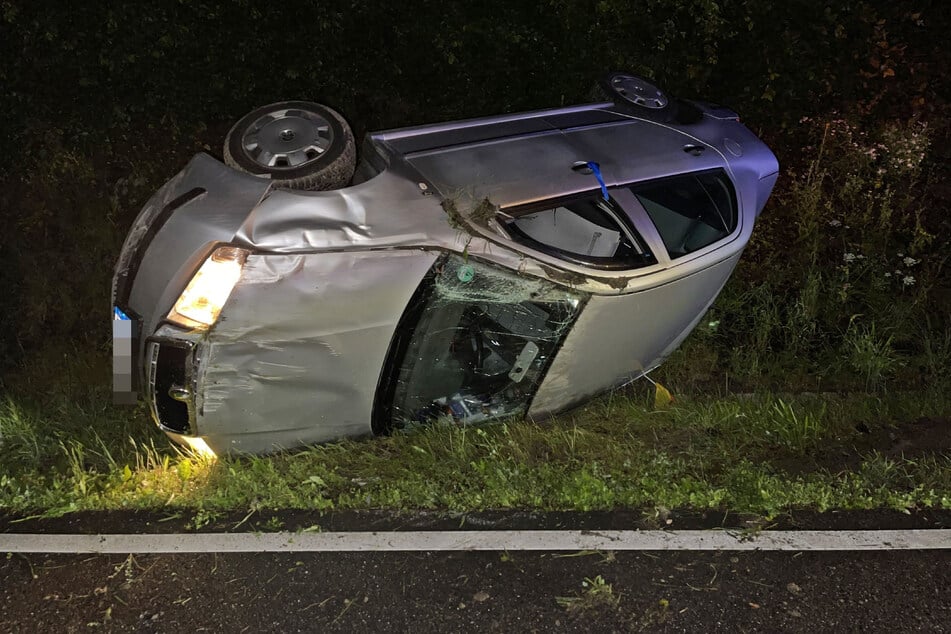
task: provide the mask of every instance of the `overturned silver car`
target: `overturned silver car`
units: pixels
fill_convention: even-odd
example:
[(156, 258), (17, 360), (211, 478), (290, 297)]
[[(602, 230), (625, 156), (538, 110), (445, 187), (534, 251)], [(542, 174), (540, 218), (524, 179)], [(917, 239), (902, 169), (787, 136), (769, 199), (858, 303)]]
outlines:
[(646, 373), (661, 363), (693, 329), (727, 280), (775, 183), (779, 167), (773, 153), (726, 108), (671, 98), (643, 78), (616, 72), (601, 83), (612, 101), (386, 131), (367, 135), (358, 165), (347, 123), (329, 108), (306, 102), (285, 102), (263, 108), (238, 121), (225, 142), (225, 164), (200, 153), (144, 206), (122, 249), (113, 284), (114, 388), (118, 401), (134, 401), (141, 391), (157, 424), (174, 440), (218, 452), (264, 452), (446, 419), (462, 424), (515, 415), (545, 417)]

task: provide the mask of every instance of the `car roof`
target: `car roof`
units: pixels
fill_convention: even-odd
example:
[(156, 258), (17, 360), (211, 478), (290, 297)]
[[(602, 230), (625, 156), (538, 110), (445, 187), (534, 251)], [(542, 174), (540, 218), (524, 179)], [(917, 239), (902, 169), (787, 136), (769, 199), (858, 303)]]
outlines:
[[(683, 152), (685, 145), (699, 140), (676, 124), (659, 123), (630, 115), (608, 102), (399, 129), (371, 134), (369, 139), (394, 160), (406, 162), (444, 198), (478, 200), (487, 198), (502, 208), (595, 190), (600, 186), (595, 176), (572, 170), (577, 163), (596, 162), (607, 186), (617, 185), (704, 169), (723, 167), (727, 164), (720, 152), (707, 152), (701, 157)], [(707, 118), (702, 127), (723, 127), (735, 122)]]
[(484, 117), (402, 128), (372, 133), (371, 137), (374, 142), (386, 144), (394, 152), (403, 155), (432, 150), (542, 132), (568, 129), (605, 123), (622, 121), (630, 117), (608, 110), (615, 104), (607, 102)]

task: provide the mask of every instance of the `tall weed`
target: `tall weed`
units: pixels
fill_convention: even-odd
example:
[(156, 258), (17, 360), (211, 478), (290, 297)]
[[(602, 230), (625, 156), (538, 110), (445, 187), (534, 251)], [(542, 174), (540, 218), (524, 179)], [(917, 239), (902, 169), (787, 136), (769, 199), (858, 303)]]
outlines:
[[(701, 330), (686, 342), (685, 350), (701, 349), (703, 358), (713, 358), (720, 367), (712, 370), (705, 365), (700, 372), (732, 376), (747, 387), (880, 389), (889, 381), (911, 387), (928, 376), (942, 375), (947, 349), (944, 333), (951, 331), (951, 295), (945, 290), (951, 282), (945, 264), (951, 244), (941, 229), (944, 218), (928, 201), (936, 182), (930, 127), (914, 121), (867, 122), (835, 114), (822, 118), (803, 117), (798, 130), (783, 141), (785, 148), (800, 146), (802, 157), (779, 155), (785, 177), (758, 221), (745, 257), (707, 318), (719, 324), (714, 332)], [(691, 373), (689, 357), (675, 357), (667, 375), (683, 381)]]

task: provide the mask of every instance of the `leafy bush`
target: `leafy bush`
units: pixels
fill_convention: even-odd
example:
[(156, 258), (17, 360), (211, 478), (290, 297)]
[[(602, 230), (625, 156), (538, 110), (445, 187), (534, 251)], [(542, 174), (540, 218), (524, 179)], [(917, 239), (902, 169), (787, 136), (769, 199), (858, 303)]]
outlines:
[[(803, 117), (798, 138), (805, 161), (787, 163), (784, 180), (757, 225), (746, 258), (711, 313), (717, 329), (701, 328), (685, 355), (705, 345), (724, 371), (745, 380), (819, 386), (823, 377), (840, 387), (875, 388), (884, 386), (886, 380), (900, 378), (909, 386), (925, 377), (943, 375), (948, 361), (945, 335), (951, 322), (951, 304), (944, 290), (950, 286), (946, 263), (949, 246), (943, 211), (926, 202), (941, 179), (936, 161), (930, 156), (930, 128), (918, 121), (860, 124), (835, 114), (821, 118)], [(791, 367), (807, 373), (809, 378), (797, 380)], [(690, 372), (689, 356), (679, 370)]]

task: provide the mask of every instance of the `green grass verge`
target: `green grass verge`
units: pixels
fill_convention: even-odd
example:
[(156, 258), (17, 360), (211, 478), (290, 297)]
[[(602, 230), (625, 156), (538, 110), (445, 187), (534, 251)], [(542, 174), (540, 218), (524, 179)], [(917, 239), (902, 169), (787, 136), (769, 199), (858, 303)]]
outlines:
[(332, 443), (292, 454), (210, 460), (178, 453), (156, 432), (143, 409), (129, 410), (108, 406), (108, 391), (79, 387), (75, 376), (96, 377), (97, 369), (72, 367), (57, 388), (40, 400), (22, 395), (29, 386), (12, 389), (0, 410), (0, 511), (55, 514), (94, 509), (190, 509), (204, 514), (227, 510), (304, 509), (442, 509), (452, 511), (508, 508), (586, 510), (620, 507), (693, 507), (772, 515), (793, 508), (951, 508), (951, 459), (940, 439), (948, 436), (951, 390), (940, 384), (912, 393), (780, 397), (774, 394), (678, 396), (673, 406), (655, 411), (645, 395), (615, 394), (545, 424), (514, 421), (481, 427), (436, 426), (390, 437)]

